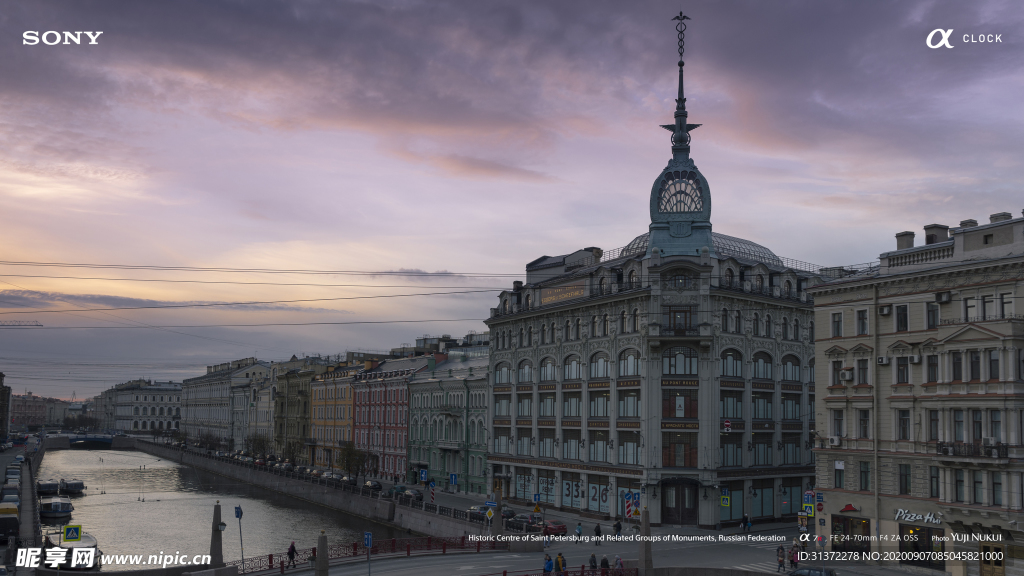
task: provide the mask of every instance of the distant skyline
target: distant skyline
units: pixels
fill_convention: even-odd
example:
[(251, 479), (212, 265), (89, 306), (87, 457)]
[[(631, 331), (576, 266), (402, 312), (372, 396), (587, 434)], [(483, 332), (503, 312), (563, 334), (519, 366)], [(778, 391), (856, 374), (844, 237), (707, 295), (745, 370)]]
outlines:
[[(523, 276), (527, 261), (591, 246), (614, 249), (647, 231), (649, 189), (670, 155), (669, 134), (658, 126), (673, 121), (677, 55), (672, 16), (682, 9), (691, 19), (686, 35), (687, 109), (694, 124), (692, 156), (710, 183), (714, 231), (760, 242), (778, 255), (821, 265), (862, 264), (895, 247), (894, 234), (935, 222), (949, 225), (999, 212), (1021, 213), (1024, 68), (1019, 35), (1024, 9), (1016, 2), (646, 2), (273, 2), (84, 0), (75, 2), (11, 0), (0, 22), (0, 236), (0, 320), (37, 320), (46, 328), (0, 328), (0, 369), (16, 392), (81, 398), (136, 377), (179, 380), (201, 374), (207, 365), (250, 356), (279, 361), (295, 354), (335, 354), (348, 349), (390, 349), (424, 334), (480, 332), (497, 292)], [(314, 274), (28, 266), (10, 262), (407, 273), (402, 274)], [(102, 31), (96, 45), (24, 45), (23, 31)], [(58, 312), (54, 311), (259, 301), (237, 306)], [(953, 29), (952, 48), (928, 48), (925, 38), (936, 29)], [(963, 34), (1001, 33), (1000, 43), (964, 43)], [(460, 321), (387, 324), (310, 324), (444, 319)], [(196, 325), (264, 324), (256, 327), (152, 328)], [(68, 329), (128, 324), (132, 329)]]

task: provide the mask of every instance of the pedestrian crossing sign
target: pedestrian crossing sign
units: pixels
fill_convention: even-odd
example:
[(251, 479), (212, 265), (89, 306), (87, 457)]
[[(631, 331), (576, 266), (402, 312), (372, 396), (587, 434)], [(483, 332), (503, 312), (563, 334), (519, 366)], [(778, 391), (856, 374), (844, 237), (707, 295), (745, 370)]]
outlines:
[(813, 517), (814, 515), (815, 508), (814, 504), (804, 504), (803, 506), (803, 510), (806, 514), (807, 517)]
[(81, 525), (68, 525), (64, 527), (63, 536), (63, 540), (67, 542), (74, 542), (81, 541)]
[(730, 507), (731, 505), (731, 497), (729, 496), (720, 496), (720, 506), (725, 507)]

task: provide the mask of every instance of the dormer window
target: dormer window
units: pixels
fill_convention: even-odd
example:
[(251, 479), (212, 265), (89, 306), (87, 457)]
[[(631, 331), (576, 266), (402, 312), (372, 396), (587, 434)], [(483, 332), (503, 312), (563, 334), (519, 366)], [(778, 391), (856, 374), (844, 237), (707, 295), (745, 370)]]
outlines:
[(503, 313), (508, 314), (510, 311), (510, 304), (508, 299), (505, 299), (502, 305)]
[(606, 279), (602, 277), (599, 281), (599, 294), (603, 294), (602, 295), (607, 293), (607, 286)]
[(763, 291), (764, 285), (764, 279), (763, 275), (756, 275), (754, 286), (756, 291)]
[(724, 277), (724, 286), (729, 287), (733, 286), (734, 279), (734, 275), (732, 269), (726, 269)]

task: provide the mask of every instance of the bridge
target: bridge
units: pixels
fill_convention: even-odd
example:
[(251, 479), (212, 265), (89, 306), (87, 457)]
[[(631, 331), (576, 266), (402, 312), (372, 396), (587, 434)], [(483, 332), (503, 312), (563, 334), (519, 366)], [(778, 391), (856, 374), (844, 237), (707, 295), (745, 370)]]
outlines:
[(135, 438), (102, 434), (62, 434), (60, 435), (48, 435), (43, 441), (44, 448), (48, 450), (73, 449), (91, 449), (108, 450), (135, 449)]

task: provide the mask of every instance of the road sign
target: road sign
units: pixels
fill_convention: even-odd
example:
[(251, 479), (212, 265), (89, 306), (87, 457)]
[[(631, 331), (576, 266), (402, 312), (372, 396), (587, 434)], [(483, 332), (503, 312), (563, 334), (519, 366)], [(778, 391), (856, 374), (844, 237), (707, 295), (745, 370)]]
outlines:
[(428, 472), (425, 468), (420, 470), (419, 478), (421, 482), (426, 482), (427, 480), (427, 476)]
[(492, 507), (496, 507), (497, 505), (497, 503), (493, 501), (485, 501), (485, 506)]
[(720, 499), (720, 506), (726, 507), (730, 507), (731, 505), (731, 497), (729, 496), (721, 496)]
[(824, 503), (818, 503), (816, 506), (816, 508), (818, 512), (822, 512), (824, 507), (823, 504)]
[(824, 492), (817, 492), (816, 495), (816, 501), (820, 503), (820, 502), (824, 502)]
[(730, 420), (726, 419), (723, 423), (724, 431), (726, 432), (730, 432), (732, 431), (731, 422)]
[(486, 516), (490, 519), (494, 516), (494, 512), (492, 509), (488, 509), (486, 513)]
[(81, 525), (68, 525), (64, 526), (63, 535), (63, 540), (67, 542), (74, 542), (81, 541)]
[(633, 506), (632, 499), (632, 492), (627, 492), (623, 494), (624, 500), (625, 516), (630, 517), (632, 516), (632, 510)]
[(646, 490), (646, 488), (645, 486), (641, 486), (641, 494), (645, 494)]
[(807, 517), (813, 517), (815, 514), (815, 508), (814, 504), (804, 504), (803, 506), (803, 510), (806, 514)]
[(533, 501), (535, 502), (539, 502), (540, 500), (540, 495), (539, 493), (535, 493), (534, 495), (533, 493)]
[(241, 519), (243, 515), (243, 512), (240, 506), (236, 506), (235, 509), (235, 517), (239, 519)]
[(430, 497), (431, 503), (434, 503), (435, 499), (435, 490), (433, 486), (433, 484), (431, 484), (430, 493)]
[(457, 474), (453, 473), (451, 474), (450, 475), (450, 484), (453, 485), (457, 485)]
[(730, 495), (730, 491), (729, 488), (725, 487), (724, 487), (722, 488), (721, 489), (721, 495), (724, 496), (728, 496)]
[(819, 518), (819, 525), (821, 526), (825, 526), (825, 519), (823, 518)]
[(533, 512), (535, 513), (539, 513), (542, 511), (538, 503), (537, 505), (535, 505)]
[(368, 532), (364, 532), (364, 547), (368, 548), (372, 548), (372, 533), (367, 531)]
[(805, 492), (803, 496), (803, 504), (807, 505), (808, 504), (813, 504), (814, 502), (814, 494), (813, 492), (809, 493)]

